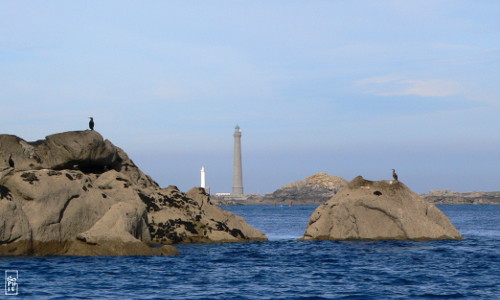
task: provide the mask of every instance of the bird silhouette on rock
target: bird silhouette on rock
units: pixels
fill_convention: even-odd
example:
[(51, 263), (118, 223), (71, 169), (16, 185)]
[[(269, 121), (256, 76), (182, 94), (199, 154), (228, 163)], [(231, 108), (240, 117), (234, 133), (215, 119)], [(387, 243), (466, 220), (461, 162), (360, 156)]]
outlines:
[(90, 130), (94, 130), (94, 124), (93, 117), (89, 117), (90, 121), (89, 122), (89, 126)]
[(395, 173), (395, 169), (392, 169), (392, 175), (394, 180), (397, 181), (398, 181), (398, 176), (396, 172)]

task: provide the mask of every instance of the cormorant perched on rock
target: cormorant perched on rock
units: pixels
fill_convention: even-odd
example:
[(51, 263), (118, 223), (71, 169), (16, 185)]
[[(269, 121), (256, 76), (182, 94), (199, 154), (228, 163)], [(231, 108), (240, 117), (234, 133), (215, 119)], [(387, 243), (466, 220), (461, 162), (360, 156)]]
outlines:
[(392, 169), (392, 174), (395, 181), (398, 181), (398, 176), (396, 172), (395, 173), (395, 169)]
[(15, 166), (14, 162), (12, 158), (12, 154), (9, 155), (8, 163), (11, 168), (14, 168)]
[(89, 126), (90, 130), (94, 130), (94, 124), (93, 117), (89, 117), (90, 121), (89, 122)]

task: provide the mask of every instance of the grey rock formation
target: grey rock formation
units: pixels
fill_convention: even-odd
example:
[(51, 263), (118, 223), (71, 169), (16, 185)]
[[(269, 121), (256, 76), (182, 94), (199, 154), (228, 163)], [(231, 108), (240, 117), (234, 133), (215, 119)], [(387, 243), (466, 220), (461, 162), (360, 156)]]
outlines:
[(304, 181), (297, 181), (286, 185), (282, 187), (270, 194), (266, 194), (263, 198), (249, 199), (249, 202), (272, 204), (288, 204), (292, 202), (298, 204), (317, 204), (326, 202), (339, 190), (344, 186), (347, 185), (347, 181), (342, 178), (324, 173), (319, 173), (306, 178)]
[(435, 206), (427, 202), (420, 196), (416, 194), (399, 181), (368, 181), (359, 176), (354, 179), (327, 202), (317, 208), (312, 215), (302, 240), (426, 240), (449, 239), (461, 239), (461, 235), (445, 215)]
[[(100, 136), (96, 131), (77, 131), (53, 135), (44, 140), (30, 143), (11, 135), (0, 135), (0, 219), (0, 254), (31, 254), (38, 255), (53, 254), (76, 255), (161, 255), (179, 253), (172, 246), (165, 246), (161, 248), (149, 247), (150, 243), (170, 243), (184, 241), (241, 241), (266, 239), (263, 233), (254, 229), (236, 216), (227, 214), (211, 204), (208, 195), (205, 199), (194, 192), (187, 195), (172, 187), (162, 189), (130, 160), (125, 152)], [(7, 159), (11, 153), (15, 163), (15, 168), (10, 168)], [(162, 224), (160, 232), (155, 226), (155, 216)], [(194, 233), (190, 228), (205, 228)]]

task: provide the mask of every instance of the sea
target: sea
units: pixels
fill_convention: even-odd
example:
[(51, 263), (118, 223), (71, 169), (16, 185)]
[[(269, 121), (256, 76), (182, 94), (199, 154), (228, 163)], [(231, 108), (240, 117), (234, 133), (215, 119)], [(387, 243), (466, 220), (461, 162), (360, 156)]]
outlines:
[(244, 217), (250, 224), (266, 233), (270, 241), (266, 242), (192, 244), (177, 245), (182, 254), (176, 256), (150, 257), (69, 257), (57, 256), (35, 257), (0, 257), (0, 270), (10, 271), (9, 276), (16, 279), (16, 295), (6, 295), (0, 292), (0, 298), (13, 299), (500, 299), (500, 205), (439, 205), (440, 209), (447, 215), (464, 237), (461, 241), (297, 241), (303, 235), (309, 218), (316, 206), (312, 205), (280, 206), (262, 205), (230, 206), (224, 208)]

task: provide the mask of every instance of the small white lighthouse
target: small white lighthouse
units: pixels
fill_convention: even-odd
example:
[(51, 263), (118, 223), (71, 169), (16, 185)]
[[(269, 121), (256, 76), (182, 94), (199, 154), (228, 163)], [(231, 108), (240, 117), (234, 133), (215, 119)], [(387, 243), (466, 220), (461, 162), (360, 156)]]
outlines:
[(201, 171), (201, 185), (199, 185), (203, 188), (206, 188), (206, 175), (204, 166), (202, 166), (200, 173)]

